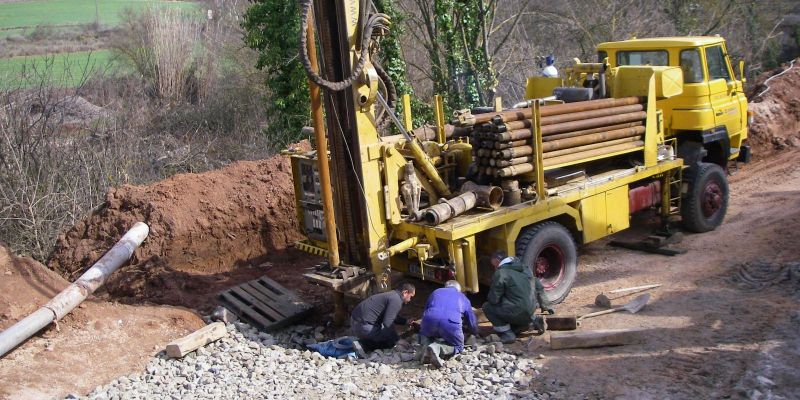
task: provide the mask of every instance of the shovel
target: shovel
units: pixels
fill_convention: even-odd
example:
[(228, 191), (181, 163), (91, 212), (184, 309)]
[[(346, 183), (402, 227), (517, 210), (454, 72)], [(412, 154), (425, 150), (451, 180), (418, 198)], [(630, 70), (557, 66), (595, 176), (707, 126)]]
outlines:
[(629, 312), (633, 314), (637, 312), (643, 308), (649, 300), (650, 296), (649, 292), (644, 294), (640, 295), (628, 303), (620, 307), (612, 308), (612, 309), (595, 312), (583, 315), (577, 319), (580, 320), (588, 318), (624, 310)]

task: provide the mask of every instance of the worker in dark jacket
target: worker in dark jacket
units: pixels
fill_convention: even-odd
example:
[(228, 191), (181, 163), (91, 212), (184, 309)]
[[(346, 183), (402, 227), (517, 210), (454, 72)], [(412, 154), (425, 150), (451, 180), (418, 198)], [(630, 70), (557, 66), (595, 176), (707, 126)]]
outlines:
[(365, 357), (367, 352), (379, 349), (393, 348), (399, 339), (399, 337), (394, 328), (394, 324), (406, 325), (405, 318), (398, 317), (399, 312), (404, 304), (408, 303), (415, 294), (415, 287), (409, 283), (404, 283), (396, 290), (375, 294), (359, 303), (354, 309), (351, 315), (351, 333), (359, 339), (354, 342), (354, 348), (360, 357)]
[[(461, 291), (461, 286), (457, 281), (451, 280), (446, 282), (444, 288), (436, 289), (427, 300), (421, 323), (421, 329), (419, 337), (420, 342), (423, 346), (423, 356), (421, 360), (424, 364), (427, 360), (437, 368), (442, 366), (442, 357), (450, 356), (463, 351), (464, 347), (464, 340), (463, 321), (466, 320), (468, 331), (477, 336), (477, 319), (467, 298)], [(435, 342), (439, 338), (443, 342)]]
[(526, 267), (516, 258), (507, 256), (503, 251), (497, 251), (491, 257), (491, 263), (495, 270), (487, 297), (487, 301), (482, 307), (485, 315), (504, 343), (513, 343), (516, 339), (515, 330), (519, 331), (528, 327), (532, 320), (535, 309), (534, 299), (532, 292), (530, 275), (525, 272)]

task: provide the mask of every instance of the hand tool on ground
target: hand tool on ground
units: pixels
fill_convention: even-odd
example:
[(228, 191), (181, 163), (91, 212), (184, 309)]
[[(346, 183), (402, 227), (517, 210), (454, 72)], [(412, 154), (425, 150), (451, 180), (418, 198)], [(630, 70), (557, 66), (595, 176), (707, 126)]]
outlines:
[(583, 315), (578, 318), (579, 321), (588, 318), (623, 310), (627, 311), (633, 314), (637, 312), (643, 308), (649, 300), (650, 296), (649, 292), (644, 294), (640, 295), (628, 303), (620, 307), (612, 308), (612, 309), (595, 312)]
[(602, 293), (597, 296), (595, 300), (595, 305), (599, 307), (608, 308), (612, 308), (612, 300), (618, 299), (624, 297), (647, 290), (654, 288), (660, 287), (662, 284), (651, 284), (647, 285), (618, 289), (609, 291), (608, 293), (616, 293), (627, 292), (631, 291), (631, 293), (628, 293), (611, 298)]

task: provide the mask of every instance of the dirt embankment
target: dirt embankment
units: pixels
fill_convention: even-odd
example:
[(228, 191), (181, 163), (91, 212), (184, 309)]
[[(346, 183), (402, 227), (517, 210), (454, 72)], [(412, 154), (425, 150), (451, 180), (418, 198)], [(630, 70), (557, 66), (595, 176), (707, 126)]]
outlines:
[(753, 113), (754, 123), (750, 126), (749, 141), (756, 157), (760, 158), (768, 156), (779, 150), (790, 148), (800, 148), (800, 59), (796, 59), (792, 66), (787, 65), (781, 68), (763, 74), (757, 79), (749, 97), (751, 102), (748, 107)]
[[(172, 307), (132, 306), (109, 303), (90, 298), (55, 325), (51, 325), (0, 359), (0, 398), (10, 399), (50, 398), (71, 392), (84, 394), (100, 383), (141, 370), (152, 354), (162, 349), (165, 344), (202, 326), (203, 322), (194, 312)], [(33, 259), (11, 255), (5, 247), (0, 246), (0, 330), (7, 328), (37, 309), (69, 284), (67, 281)]]
[(48, 262), (49, 267), (73, 280), (94, 262), (137, 221), (145, 221), (150, 227), (150, 235), (135, 253), (133, 261), (112, 276), (101, 292), (108, 293), (110, 298), (125, 302), (149, 301), (164, 304), (182, 305), (201, 309), (209, 307), (219, 289), (263, 274), (263, 268), (258, 268), (272, 255), (298, 239), (290, 162), (287, 157), (278, 156), (262, 161), (238, 162), (222, 169), (201, 174), (181, 174), (149, 186), (123, 186), (109, 191), (103, 206), (60, 237)]

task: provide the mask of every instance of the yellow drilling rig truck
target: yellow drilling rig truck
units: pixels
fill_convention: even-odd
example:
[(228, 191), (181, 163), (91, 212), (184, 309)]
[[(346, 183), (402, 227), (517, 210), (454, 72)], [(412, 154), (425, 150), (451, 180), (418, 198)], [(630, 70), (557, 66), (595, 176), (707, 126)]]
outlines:
[[(402, 97), (404, 116), (395, 116), (391, 81), (371, 56), (379, 39), (391, 28), (388, 18), (356, 0), (302, 1), (302, 61), (310, 80), (316, 151), (291, 151), (298, 217), (305, 237), (296, 247), (329, 259), (305, 276), (311, 281), (332, 288), (339, 321), (343, 316), (342, 301), (346, 293), (360, 296), (390, 288), (392, 271), (438, 283), (455, 278), (466, 292), (476, 293), (491, 280), (490, 253), (500, 249), (520, 258), (540, 278), (551, 301), (560, 302), (568, 295), (578, 272), (578, 243), (587, 243), (628, 228), (631, 214), (655, 208), (665, 222), (679, 214), (686, 229), (696, 232), (711, 231), (722, 223), (728, 203), (727, 165), (730, 160), (748, 161), (746, 99), (743, 93), (742, 62), (736, 79), (722, 37), (696, 37), (637, 39), (600, 44), (597, 63), (574, 62), (560, 78), (531, 78), (526, 89), (528, 99), (505, 110), (498, 99), (490, 109), (457, 111), (447, 125), (440, 99), (436, 99), (436, 137), (414, 136), (407, 96)], [(386, 117), (397, 134), (382, 135), (378, 127)]]

